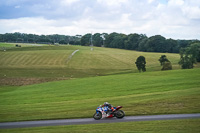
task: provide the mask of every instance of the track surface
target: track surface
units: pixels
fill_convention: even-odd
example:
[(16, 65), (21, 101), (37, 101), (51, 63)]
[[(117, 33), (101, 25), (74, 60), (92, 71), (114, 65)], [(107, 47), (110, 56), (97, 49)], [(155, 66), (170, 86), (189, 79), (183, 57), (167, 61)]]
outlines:
[(127, 116), (122, 119), (113, 118), (109, 118), (98, 120), (94, 120), (93, 118), (75, 119), (54, 120), (50, 120), (32, 121), (14, 122), (12, 122), (0, 123), (0, 129), (13, 128), (21, 128), (32, 127), (49, 126), (66, 125), (73, 125), (86, 124), (90, 124), (107, 123), (123, 122), (138, 121), (144, 121), (161, 120), (179, 119), (198, 118), (200, 118), (200, 113), (196, 114), (176, 114), (162, 115), (158, 115), (140, 116)]

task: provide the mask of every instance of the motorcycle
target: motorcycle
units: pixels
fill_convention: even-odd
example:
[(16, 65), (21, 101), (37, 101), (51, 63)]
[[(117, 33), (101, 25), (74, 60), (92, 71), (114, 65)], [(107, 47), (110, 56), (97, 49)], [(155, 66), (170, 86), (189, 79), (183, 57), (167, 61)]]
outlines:
[(118, 110), (122, 108), (122, 106), (112, 107), (115, 109), (111, 112), (109, 112), (108, 107), (104, 107), (98, 106), (100, 107), (97, 107), (95, 114), (94, 113), (93, 117), (95, 120), (99, 120), (103, 118), (111, 118), (115, 117), (119, 119), (123, 118), (125, 115), (124, 111), (122, 110)]

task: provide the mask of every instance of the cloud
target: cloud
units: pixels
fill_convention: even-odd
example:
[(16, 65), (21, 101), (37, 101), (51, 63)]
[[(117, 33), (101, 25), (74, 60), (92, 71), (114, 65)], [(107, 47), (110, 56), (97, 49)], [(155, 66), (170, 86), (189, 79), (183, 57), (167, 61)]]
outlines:
[(200, 19), (200, 7), (198, 6), (184, 6), (186, 7), (182, 8), (183, 14), (190, 19)]
[(5, 2), (0, 4), (0, 33), (13, 32), (19, 32), (41, 34), (62, 34), (69, 35), (84, 34), (92, 32), (105, 32), (109, 33), (114, 32), (118, 32), (127, 34), (132, 33), (141, 33), (150, 36), (158, 34), (165, 36), (166, 38), (183, 39), (200, 39), (199, 30), (200, 32), (200, 3), (195, 0), (140, 0), (142, 1), (134, 0), (64, 0), (17, 0), (8, 0)]
[(114, 7), (118, 7), (123, 6), (120, 4), (126, 3), (124, 4), (128, 3), (128, 0), (98, 0), (96, 1), (100, 4), (105, 4), (107, 6)]
[(147, 0), (149, 4), (150, 3), (151, 3), (155, 1), (156, 0)]
[(182, 6), (184, 4), (184, 0), (169, 0), (168, 5), (171, 6)]
[(47, 20), (41, 17), (34, 18), (30, 18), (26, 17), (28, 18), (11, 19), (1, 19), (0, 21), (0, 25), (4, 25), (5, 26), (1, 27), (1, 31), (6, 32), (8, 29), (11, 32), (15, 32), (30, 33), (41, 34), (46, 32), (48, 33), (50, 27), (50, 29), (55, 26), (52, 25), (55, 23), (55, 20)]
[(63, 5), (67, 5), (68, 6), (75, 3), (79, 1), (80, 0), (62, 0), (59, 2)]
[(16, 6), (15, 7), (15, 8), (19, 8), (22, 7), (18, 5)]

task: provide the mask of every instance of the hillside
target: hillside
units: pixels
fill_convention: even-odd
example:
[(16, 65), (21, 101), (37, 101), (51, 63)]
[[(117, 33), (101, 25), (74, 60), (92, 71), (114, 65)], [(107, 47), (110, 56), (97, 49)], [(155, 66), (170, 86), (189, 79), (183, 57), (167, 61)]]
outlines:
[[(50, 81), (55, 80), (59, 80), (73, 78), (92, 77), (97, 76), (123, 73), (138, 72), (135, 65), (135, 62), (138, 56), (142, 55), (146, 57), (147, 65), (147, 71), (157, 71), (161, 69), (161, 67), (158, 60), (161, 55), (165, 54), (172, 63), (174, 69), (180, 69), (178, 62), (180, 58), (178, 54), (160, 53), (141, 52), (125, 50), (107, 48), (95, 47), (93, 51), (91, 51), (90, 47), (76, 46), (67, 45), (63, 46), (50, 46), (46, 45), (38, 47), (31, 47), (11, 48), (6, 51), (0, 51), (0, 57), (1, 55), (0, 64), (0, 84), (3, 85), (7, 84), (10, 85), (20, 85), (36, 83)], [(73, 52), (78, 49), (80, 50), (75, 53), (73, 57), (69, 61), (69, 58)]]
[(200, 69), (183, 70), (161, 71), (154, 72), (124, 74), (77, 79), (61, 81), (17, 87), (2, 86), (0, 89), (0, 121), (18, 121), (27, 120), (50, 119), (76, 118), (87, 117), (91, 117), (95, 111), (96, 107), (107, 101), (116, 106), (118, 105), (122, 105), (126, 115), (147, 115), (156, 114), (191, 113), (200, 113), (200, 82)]

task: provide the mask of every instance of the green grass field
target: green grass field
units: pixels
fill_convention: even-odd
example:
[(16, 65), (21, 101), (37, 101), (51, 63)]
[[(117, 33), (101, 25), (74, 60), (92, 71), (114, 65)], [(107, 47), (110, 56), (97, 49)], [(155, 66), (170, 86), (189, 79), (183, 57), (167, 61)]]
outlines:
[[(180, 69), (178, 62), (180, 57), (178, 54), (141, 52), (106, 48), (97, 48), (96, 46), (92, 52), (89, 47), (75, 46), (41, 46), (43, 47), (30, 46), (18, 48), (13, 47), (8, 44), (0, 44), (0, 47), (10, 47), (6, 51), (0, 50), (0, 122), (32, 120), (54, 119), (77, 118), (92, 117), (97, 106), (107, 101), (116, 106), (122, 105), (126, 115), (140, 115), (186, 113), (200, 113), (200, 71), (199, 64), (195, 65), (195, 69), (185, 70)], [(108, 124), (51, 127), (34, 128), (22, 129), (0, 130), (0, 132), (53, 132), (57, 131), (62, 132), (95, 132), (93, 131), (102, 132), (114, 131), (139, 132), (199, 132), (199, 119), (188, 119), (184, 120), (159, 121), (147, 122), (140, 122), (118, 123), (109, 124), (109, 129), (101, 130)], [(134, 63), (139, 55), (145, 56), (147, 63), (147, 72), (139, 74)], [(173, 70), (169, 71), (160, 71), (161, 67), (158, 60), (161, 55), (167, 55), (173, 66)], [(69, 61), (68, 58), (76, 49), (80, 49)], [(55, 80), (63, 80), (61, 81), (53, 81)], [(115, 127), (121, 127), (120, 129)]]
[[(52, 81), (53, 78), (57, 80), (64, 79), (77, 78), (90, 77), (106, 75), (123, 73), (138, 72), (136, 68), (135, 62), (137, 58), (141, 55), (146, 56), (147, 66), (146, 64), (147, 71), (160, 71), (161, 67), (158, 60), (161, 55), (165, 54), (172, 63), (174, 69), (180, 69), (180, 66), (178, 64), (179, 58), (180, 58), (178, 54), (160, 53), (152, 53), (132, 51), (116, 49), (105, 48), (101, 48), (95, 47), (93, 52), (90, 49), (90, 47), (74, 46), (67, 45), (63, 46), (51, 46), (45, 45), (41, 47), (32, 46), (32, 47), (11, 48), (6, 51), (0, 51), (0, 85), (15, 85), (19, 84), (20, 85), (25, 83), (20, 83), (21, 81), (28, 82), (24, 84), (32, 84), (32, 81), (38, 80), (45, 81)], [(68, 61), (69, 56), (77, 49), (80, 50), (74, 55), (70, 61)], [(8, 44), (0, 44), (0, 46), (10, 45)]]
[[(6, 76), (11, 77), (25, 77), (29, 76), (34, 77), (82, 77), (89, 76), (104, 75), (116, 73), (127, 72), (137, 72), (135, 64), (136, 58), (141, 55), (145, 56), (147, 61), (147, 71), (161, 70), (161, 67), (158, 60), (162, 53), (150, 53), (131, 51), (115, 49), (103, 48), (99, 48), (95, 47), (93, 52), (92, 50), (91, 52), (90, 47), (72, 46), (44, 46), (42, 47), (26, 47), (14, 49), (9, 50), (5, 52), (1, 51), (0, 53), (1, 57), (0, 62), (0, 69), (4, 70), (4, 73), (1, 70), (0, 77)], [(174, 69), (179, 68), (178, 62), (179, 58), (179, 54), (170, 54), (166, 53), (167, 56), (172, 63)], [(67, 63), (67, 60), (71, 53), (78, 48), (80, 51), (76, 53), (71, 61)]]
[(96, 77), (52, 82), (47, 83), (16, 87), (8, 86), (1, 87), (0, 92), (0, 122), (9, 121), (37, 120), (44, 119), (55, 119), (74, 118), (91, 117), (95, 111), (96, 107), (106, 101), (111, 103), (116, 106), (121, 105), (125, 107), (123, 109), (126, 113), (126, 115), (141, 115), (160, 114), (183, 113), (200, 113), (200, 69), (194, 69), (190, 70), (177, 70), (161, 72), (159, 71), (155, 72), (137, 73), (126, 74)]
[(7, 133), (11, 132), (18, 133), (27, 133), (25, 132), (32, 133), (53, 133), (57, 132), (62, 133), (72, 133), (70, 132), (81, 133), (106, 133), (110, 132), (111, 133), (115, 132), (120, 133), (199, 133), (200, 131), (199, 124), (200, 126), (200, 119), (185, 119), (183, 120), (174, 120), (154, 121), (136, 122), (116, 123), (97, 124), (83, 125), (61, 126), (43, 127), (35, 128), (31, 128), (11, 129), (4, 129), (0, 130), (0, 132)]

